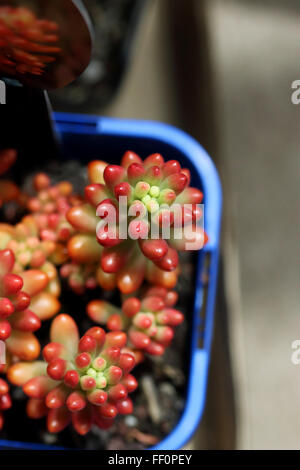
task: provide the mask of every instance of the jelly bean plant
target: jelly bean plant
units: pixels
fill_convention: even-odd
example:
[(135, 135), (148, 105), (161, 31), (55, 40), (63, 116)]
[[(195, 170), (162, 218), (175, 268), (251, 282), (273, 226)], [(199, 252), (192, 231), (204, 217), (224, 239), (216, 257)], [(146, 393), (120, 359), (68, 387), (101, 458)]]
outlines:
[[(135, 392), (142, 369), (164, 355), (172, 342), (177, 329), (184, 321), (184, 314), (175, 306), (178, 302), (178, 286), (181, 281), (181, 260), (179, 252), (202, 249), (207, 240), (203, 227), (202, 192), (190, 186), (190, 172), (174, 160), (165, 161), (161, 154), (152, 154), (143, 160), (134, 152), (127, 150), (118, 166), (99, 160), (90, 161), (86, 170), (86, 188), (74, 188), (70, 181), (54, 181), (48, 174), (40, 173), (31, 176), (31, 183), (20, 187), (11, 180), (0, 180), (2, 217), (0, 229), (0, 345), (5, 352), (0, 357), (0, 430), (6, 427), (5, 417), (9, 417), (14, 405), (14, 395), (23, 397), (24, 413), (32, 420), (46, 419), (40, 427), (55, 435), (68, 427), (83, 437), (97, 427), (104, 432), (122, 422), (122, 416), (134, 413)], [(24, 48), (29, 38), (28, 27), (47, 41), (55, 43), (55, 33), (53, 25), (40, 23), (18, 11), (15, 20), (21, 15), (24, 23), (23, 36)], [(10, 148), (0, 151), (0, 174), (7, 172), (16, 159), (16, 152)], [(14, 225), (5, 219), (5, 205), (16, 201), (21, 207), (19, 220)], [(14, 23), (7, 24), (4, 8), (0, 12), (0, 27), (10, 30), (5, 51), (12, 47)], [(32, 69), (36, 74), (43, 65), (31, 62)], [(46, 46), (45, 53), (56, 53), (55, 47)], [(11, 60), (16, 60), (17, 56), (15, 51)]]

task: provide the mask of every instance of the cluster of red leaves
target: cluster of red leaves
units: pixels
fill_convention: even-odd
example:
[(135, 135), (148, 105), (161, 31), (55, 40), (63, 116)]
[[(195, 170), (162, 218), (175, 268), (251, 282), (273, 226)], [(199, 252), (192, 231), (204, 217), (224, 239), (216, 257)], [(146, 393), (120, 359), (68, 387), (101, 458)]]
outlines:
[[(34, 419), (47, 416), (47, 427), (50, 432), (61, 432), (70, 422), (79, 434), (86, 434), (93, 424), (103, 429), (110, 427), (117, 415), (132, 413), (133, 406), (128, 394), (135, 390), (138, 384), (129, 371), (146, 356), (162, 355), (173, 339), (175, 327), (184, 321), (182, 313), (175, 309), (177, 294), (172, 290), (176, 285), (179, 272), (178, 251), (185, 250), (185, 240), (177, 238), (177, 231), (186, 223), (195, 233), (196, 249), (201, 248), (206, 241), (206, 235), (196, 222), (203, 216), (198, 205), (202, 200), (202, 192), (190, 186), (190, 173), (174, 160), (166, 162), (160, 154), (153, 154), (143, 161), (134, 152), (126, 152), (119, 167), (95, 160), (88, 165), (89, 184), (85, 189), (84, 197), (74, 194), (73, 187), (67, 180), (53, 185), (47, 174), (40, 173), (35, 176), (31, 195), (23, 195), (24, 206), (28, 212), (16, 226), (0, 223), (0, 338), (6, 342), (8, 355), (7, 378), (14, 385), (21, 386), (28, 396), (27, 415)], [(40, 327), (42, 321), (54, 317), (60, 310), (61, 279), (67, 279), (68, 285), (79, 296), (87, 289), (94, 289), (99, 286), (106, 290), (119, 289), (123, 297), (121, 309), (103, 300), (94, 300), (87, 305), (87, 315), (95, 322), (106, 326), (108, 333), (98, 326), (92, 328), (80, 339), (76, 323), (69, 315), (61, 314), (53, 320), (50, 332), (50, 343), (43, 348), (43, 360), (38, 360), (41, 348), (35, 333)], [(103, 221), (112, 209), (118, 210), (121, 196), (126, 196), (129, 213), (127, 228), (131, 237), (125, 241), (119, 237), (118, 227), (121, 221), (116, 219), (117, 230), (114, 235), (104, 228)], [(3, 424), (2, 410), (10, 406), (7, 383), (0, 379), (0, 428)], [(15, 155), (11, 150), (0, 155), (0, 174), (4, 173), (14, 161)], [(158, 227), (159, 238), (150, 238), (152, 223)], [(164, 239), (162, 228), (170, 228), (170, 239)], [(146, 279), (149, 287), (141, 287)], [(0, 198), (4, 199), (0, 184)], [(191, 204), (188, 210), (184, 204)]]
[(177, 293), (174, 291), (169, 291), (162, 287), (152, 287), (140, 298), (134, 297), (130, 297), (124, 300), (121, 309), (103, 300), (95, 300), (90, 302), (87, 307), (87, 314), (95, 323), (105, 324), (110, 331), (116, 331), (123, 330), (127, 332), (128, 336), (128, 346), (132, 348), (152, 355), (162, 355), (166, 347), (170, 345), (174, 335), (174, 327), (182, 323), (184, 319), (182, 313), (172, 307), (177, 303)]
[[(65, 216), (77, 232), (68, 242), (68, 252), (74, 262), (79, 263), (86, 259), (99, 265), (95, 269), (95, 277), (101, 288), (109, 290), (117, 288), (124, 294), (131, 294), (139, 288), (145, 279), (150, 283), (170, 289), (176, 286), (178, 275), (178, 251), (187, 250), (187, 241), (194, 242), (194, 249), (201, 249), (207, 240), (206, 234), (197, 222), (201, 219), (202, 213), (199, 207), (203, 197), (202, 192), (196, 188), (190, 187), (190, 173), (188, 169), (182, 169), (178, 161), (173, 160), (166, 162), (160, 154), (152, 154), (143, 161), (138, 155), (132, 152), (125, 152), (120, 165), (108, 165), (101, 161), (94, 161), (89, 164), (88, 171), (90, 183), (85, 189), (86, 202), (71, 208)], [(119, 203), (121, 196), (126, 197), (126, 221), (120, 219)], [(128, 235), (125, 239), (120, 236), (120, 227), (124, 223)], [(163, 232), (168, 228), (171, 236), (165, 240)], [(156, 238), (151, 238), (155, 225)]]
[(49, 177), (45, 173), (40, 173), (35, 176), (33, 183), (36, 192), (36, 196), (29, 198), (27, 204), (27, 208), (32, 214), (36, 221), (39, 232), (39, 236), (43, 240), (58, 242), (66, 242), (74, 232), (73, 228), (66, 219), (65, 215), (70, 208), (81, 203), (83, 199), (74, 194), (72, 184), (67, 181), (63, 181), (53, 186)]

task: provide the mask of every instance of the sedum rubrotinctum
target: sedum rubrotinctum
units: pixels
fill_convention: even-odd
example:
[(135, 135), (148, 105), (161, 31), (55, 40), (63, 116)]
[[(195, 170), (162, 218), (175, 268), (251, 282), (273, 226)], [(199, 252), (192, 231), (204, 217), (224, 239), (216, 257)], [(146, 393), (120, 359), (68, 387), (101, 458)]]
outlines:
[(125, 333), (120, 331), (107, 333), (100, 327), (94, 327), (88, 330), (80, 340), (76, 322), (69, 315), (61, 314), (53, 320), (50, 332), (51, 341), (43, 350), (44, 361), (29, 362), (20, 362), (10, 367), (8, 371), (8, 377), (12, 384), (22, 386), (25, 393), (29, 398), (27, 405), (27, 413), (30, 418), (37, 419), (47, 415), (47, 428), (50, 433), (59, 433), (71, 422), (77, 432), (82, 435), (88, 432), (93, 424), (101, 428), (106, 429), (111, 426), (118, 414), (128, 414), (132, 412), (133, 406), (128, 394), (135, 390), (137, 386), (136, 380), (130, 373), (136, 362), (132, 354), (122, 353), (121, 349), (126, 345), (127, 338)]
[(45, 291), (49, 285), (49, 276), (44, 272), (37, 269), (30, 269), (19, 274), (14, 274), (15, 260), (15, 256), (11, 250), (7, 249), (0, 252), (0, 340), (6, 342), (6, 348), (8, 353), (22, 360), (34, 360), (39, 356), (40, 350), (40, 345), (38, 340), (34, 334), (41, 326), (41, 321), (52, 316), (58, 312), (60, 305), (55, 296)]
[(70, 239), (68, 246), (70, 257), (75, 261), (80, 261), (86, 256), (92, 261), (98, 262), (97, 279), (100, 285), (106, 289), (118, 288), (122, 293), (129, 294), (139, 288), (145, 278), (151, 283), (172, 289), (176, 284), (178, 275), (178, 251), (201, 249), (207, 240), (202, 225), (198, 223), (202, 218), (202, 210), (199, 205), (202, 201), (203, 195), (201, 191), (190, 186), (190, 173), (188, 169), (182, 169), (178, 161), (172, 160), (166, 162), (160, 154), (152, 154), (143, 161), (136, 153), (128, 151), (124, 154), (120, 165), (109, 165), (101, 161), (94, 161), (89, 164), (88, 171), (90, 183), (85, 189), (86, 203), (73, 207), (67, 212), (66, 216), (71, 225), (80, 233)]
[[(112, 425), (117, 415), (132, 413), (132, 402), (128, 395), (136, 389), (138, 383), (130, 371), (147, 356), (149, 361), (155, 355), (162, 355), (172, 340), (176, 326), (184, 320), (183, 314), (174, 308), (177, 298), (176, 287), (179, 271), (178, 251), (201, 249), (207, 240), (203, 227), (202, 194), (199, 189), (190, 187), (190, 173), (175, 160), (165, 161), (160, 154), (152, 154), (143, 161), (136, 153), (129, 151), (124, 154), (120, 165), (111, 165), (99, 160), (92, 161), (88, 166), (89, 185), (85, 188), (84, 197), (75, 194), (71, 183), (67, 181), (53, 183), (45, 173), (38, 173), (33, 180), (33, 187), (29, 196), (17, 188), (10, 187), (10, 199), (22, 206), (20, 221), (16, 225), (0, 223), (0, 340), (6, 340), (7, 364), (0, 370), (13, 385), (21, 386), (28, 397), (26, 410), (29, 417), (35, 419), (46, 417), (48, 431), (58, 433), (71, 424), (79, 434), (87, 434), (93, 425), (105, 429)], [(38, 333), (42, 320), (52, 319), (60, 310), (60, 299), (63, 289), (71, 288), (75, 299), (87, 289), (94, 290), (99, 285), (105, 290), (119, 289), (121, 296), (121, 306), (114, 306), (99, 297), (99, 289), (87, 306), (88, 317), (96, 323), (105, 325), (108, 333), (98, 326), (91, 327), (81, 339), (79, 333), (82, 317), (59, 314), (52, 322), (50, 330), (50, 343), (43, 348), (41, 361), (39, 339), (49, 341)], [(3, 425), (4, 411), (12, 405), (6, 380), (0, 379), (0, 429)], [(15, 157), (13, 153), (0, 153), (0, 175), (12, 164)], [(1, 191), (0, 180), (0, 194), (4, 209), (9, 209)]]
[(178, 296), (175, 291), (169, 291), (162, 287), (150, 287), (141, 298), (135, 297), (129, 297), (124, 300), (121, 309), (104, 300), (92, 300), (87, 306), (87, 315), (96, 323), (105, 324), (110, 331), (117, 331), (121, 330), (126, 331), (128, 338), (128, 347), (148, 354), (158, 356), (163, 354), (165, 350), (170, 344), (174, 335), (174, 328), (183, 322), (184, 318), (183, 314), (179, 311), (173, 308), (177, 301)]

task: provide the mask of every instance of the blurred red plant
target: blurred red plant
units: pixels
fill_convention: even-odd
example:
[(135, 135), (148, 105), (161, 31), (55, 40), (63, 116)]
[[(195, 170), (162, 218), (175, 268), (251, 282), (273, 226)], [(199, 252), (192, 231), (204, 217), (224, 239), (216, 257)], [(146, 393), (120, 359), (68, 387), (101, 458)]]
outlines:
[(8, 409), (11, 408), (12, 404), (11, 399), (9, 392), (9, 387), (7, 383), (7, 382), (0, 378), (0, 431), (2, 430), (4, 423), (4, 414), (3, 412)]
[(59, 40), (58, 31), (58, 27), (56, 23), (48, 20), (38, 19), (34, 13), (25, 7), (0, 6), (0, 69), (4, 72), (11, 75), (20, 74), (30, 74), (38, 76), (42, 75), (47, 65), (56, 60), (56, 55), (62, 50), (57, 45)]
[[(21, 194), (19, 187), (12, 181), (7, 179), (0, 179), (0, 206), (7, 202), (15, 200), (16, 201), (20, 200)], [(0, 152), (0, 176), (1, 176), (8, 172), (11, 167), (15, 162), (17, 157), (17, 153), (15, 149), (2, 149)]]
[(65, 216), (66, 212), (73, 206), (79, 205), (82, 201), (82, 198), (74, 194), (72, 184), (67, 181), (63, 181), (52, 186), (50, 177), (44, 173), (39, 173), (34, 178), (33, 185), (37, 195), (28, 199), (27, 208), (32, 214), (36, 221), (39, 232), (39, 236), (43, 240), (58, 242), (66, 242), (74, 232), (73, 228), (68, 222)]

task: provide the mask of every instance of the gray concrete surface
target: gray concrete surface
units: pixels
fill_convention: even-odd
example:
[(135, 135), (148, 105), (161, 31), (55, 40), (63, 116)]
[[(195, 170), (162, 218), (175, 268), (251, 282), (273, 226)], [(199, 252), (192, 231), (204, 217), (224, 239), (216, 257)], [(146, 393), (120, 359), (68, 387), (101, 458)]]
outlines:
[[(218, 79), (219, 115), (221, 146), (228, 171), (228, 183), (233, 191), (233, 208), (240, 261), (242, 304), (239, 318), (233, 317), (231, 323), (233, 359), (236, 366), (240, 408), (239, 447), (261, 449), (283, 449), (300, 448), (299, 428), (300, 412), (300, 368), (291, 364), (291, 342), (300, 337), (300, 311), (299, 306), (300, 254), (299, 247), (300, 225), (299, 196), (300, 152), (299, 139), (300, 107), (290, 104), (291, 82), (300, 77), (299, 45), (300, 41), (300, 11), (272, 7), (272, 1), (265, 2), (268, 7), (246, 2), (213, 0), (209, 2), (211, 36), (213, 43), (215, 69)], [(236, 320), (242, 324), (242, 329), (236, 329)], [(242, 356), (247, 360), (241, 363)]]

